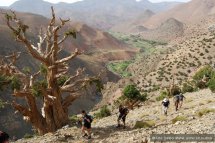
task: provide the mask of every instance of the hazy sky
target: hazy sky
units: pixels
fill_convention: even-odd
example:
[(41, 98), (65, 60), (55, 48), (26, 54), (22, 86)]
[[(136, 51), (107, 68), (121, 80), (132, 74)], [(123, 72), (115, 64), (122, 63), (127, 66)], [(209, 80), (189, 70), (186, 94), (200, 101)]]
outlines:
[[(0, 0), (0, 6), (8, 6), (12, 4), (14, 2), (18, 0)], [(46, 1), (53, 2), (51, 3), (65, 2), (72, 3), (73, 2), (80, 1), (82, 0), (44, 0)], [(150, 0), (148, 1), (155, 2), (170, 1), (176, 1), (183, 2), (190, 1), (188, 0)]]

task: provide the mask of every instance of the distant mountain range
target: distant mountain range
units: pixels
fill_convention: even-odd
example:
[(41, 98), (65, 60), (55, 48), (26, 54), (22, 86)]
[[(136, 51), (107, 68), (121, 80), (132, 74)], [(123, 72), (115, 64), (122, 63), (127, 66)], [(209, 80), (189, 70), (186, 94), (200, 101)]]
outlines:
[(178, 2), (170, 2), (152, 3), (147, 0), (143, 0), (138, 2), (135, 0), (85, 0), (78, 2), (70, 4), (66, 3), (62, 3), (54, 4), (40, 0), (19, 0), (7, 8), (13, 9), (15, 11), (35, 13), (48, 17), (50, 17), (50, 7), (53, 6), (56, 10), (58, 16), (66, 18), (71, 18), (72, 20), (82, 22), (94, 27), (107, 30), (114, 26), (139, 16), (147, 9), (156, 13), (167, 10), (180, 3)]
[(174, 18), (177, 19), (177, 20), (187, 24), (190, 23), (190, 24), (194, 24), (198, 22), (211, 16), (215, 15), (215, 0), (192, 0), (190, 2), (176, 6), (173, 8), (163, 12), (157, 14), (152, 16), (149, 20), (144, 23), (141, 23), (145, 26), (149, 28), (154, 28), (161, 24), (163, 22), (170, 18)]

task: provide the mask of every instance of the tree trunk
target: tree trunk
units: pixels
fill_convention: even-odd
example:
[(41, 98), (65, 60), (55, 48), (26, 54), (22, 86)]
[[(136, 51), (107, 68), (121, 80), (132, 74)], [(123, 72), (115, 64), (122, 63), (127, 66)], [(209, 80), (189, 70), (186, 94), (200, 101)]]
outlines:
[[(44, 116), (47, 125), (46, 130), (45, 128), (44, 132), (53, 132), (62, 127), (68, 124), (69, 119), (68, 116), (68, 112), (63, 109), (62, 100), (62, 99), (59, 87), (57, 83), (57, 80), (55, 76), (57, 72), (57, 68), (54, 68), (49, 71), (48, 70), (47, 78), (48, 84), (48, 88), (52, 90), (51, 91), (50, 95), (46, 96), (45, 95), (44, 101), (45, 99), (44, 103), (43, 108), (44, 106), (45, 118)], [(49, 96), (53, 97), (53, 101), (51, 104), (48, 99), (45, 98), (50, 98), (47, 96)]]

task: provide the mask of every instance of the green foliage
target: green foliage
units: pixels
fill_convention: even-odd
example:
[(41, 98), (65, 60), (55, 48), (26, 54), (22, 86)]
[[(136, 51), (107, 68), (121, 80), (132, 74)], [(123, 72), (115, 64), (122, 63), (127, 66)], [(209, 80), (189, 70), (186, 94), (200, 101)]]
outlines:
[(202, 80), (205, 75), (209, 76), (210, 77), (213, 72), (214, 74), (214, 71), (212, 67), (208, 65), (206, 66), (201, 69), (196, 73), (195, 74), (193, 77), (193, 79), (197, 81)]
[(69, 31), (65, 32), (66, 37), (67, 36), (72, 36), (75, 40), (77, 36), (77, 33), (75, 29), (70, 29)]
[(132, 63), (134, 62), (132, 61), (121, 61), (123, 62), (119, 62), (109, 63), (108, 66), (107, 66), (109, 70), (119, 74), (123, 77), (127, 77), (132, 76), (131, 73), (130, 74), (127, 70), (127, 67)]
[(213, 79), (210, 79), (208, 83), (207, 84), (207, 85), (212, 92), (215, 92), (215, 78), (211, 78)]
[(12, 90), (17, 89), (15, 90), (20, 90), (21, 86), (21, 82), (19, 78), (15, 76), (12, 76), (10, 79), (11, 83), (10, 81), (11, 87)]
[(62, 76), (57, 80), (57, 83), (59, 86), (63, 86), (65, 82), (69, 79), (69, 76)]
[(145, 94), (140, 95), (138, 98), (139, 101), (143, 102), (147, 100), (147, 95), (148, 97), (147, 93), (143, 93)]
[(155, 49), (154, 47), (160, 45), (165, 45), (168, 43), (156, 41), (143, 39), (143, 38), (137, 35), (127, 35), (119, 33), (111, 32), (109, 32), (111, 35), (120, 40), (123, 41), (128, 44), (132, 46), (133, 47), (139, 48), (146, 53), (153, 53)]
[(43, 75), (47, 75), (47, 71), (48, 71), (47, 67), (45, 65), (41, 64), (40, 67), (40, 71)]
[(183, 93), (190, 92), (194, 92), (195, 90), (195, 88), (189, 83), (183, 83), (182, 87), (182, 91)]
[(215, 113), (215, 109), (209, 109), (205, 108), (207, 109), (203, 109), (198, 112), (197, 111), (197, 116), (202, 117), (202, 116), (207, 114), (210, 113)]
[(138, 98), (139, 95), (140, 97), (140, 92), (136, 87), (135, 85), (128, 85), (124, 88), (123, 92), (124, 96), (128, 98), (129, 99), (134, 99)]
[[(215, 70), (210, 66), (208, 65), (206, 66), (201, 69), (195, 74), (193, 78), (196, 82), (196, 86), (201, 89), (204, 88), (208, 87), (212, 92), (215, 92)], [(202, 81), (205, 75), (206, 77), (207, 75), (208, 81), (206, 83)]]
[(156, 97), (156, 101), (160, 101), (167, 97), (168, 97), (168, 93), (165, 91), (161, 91), (160, 96)]
[(5, 84), (9, 82), (9, 81), (8, 77), (1, 75), (0, 76), (0, 90), (2, 91), (5, 86)]
[(23, 70), (24, 73), (31, 73), (31, 68), (29, 67), (24, 67)]
[(183, 116), (178, 116), (173, 119), (172, 120), (173, 125), (174, 124), (178, 121), (186, 121), (187, 119), (187, 117)]
[(109, 110), (107, 106), (103, 106), (98, 113), (95, 114), (95, 117), (100, 119), (101, 118), (107, 117), (111, 115), (111, 111)]
[(103, 88), (103, 84), (101, 80), (102, 79), (97, 79), (99, 78), (92, 80), (88, 83), (91, 85), (94, 84), (95, 85), (97, 89), (95, 89), (99, 92), (101, 92)]
[(72, 124), (76, 124), (79, 120), (80, 119), (76, 116), (78, 115), (73, 115), (69, 117), (69, 119)]
[(2, 76), (1, 74), (0, 79), (0, 90), (4, 90), (2, 89), (6, 86), (10, 86), (12, 90), (16, 90), (14, 89), (19, 90), (20, 90), (21, 86), (21, 82), (19, 78), (16, 76), (7, 77), (9, 76)]
[(32, 91), (31, 91), (34, 96), (36, 97), (40, 97), (42, 94), (41, 88), (47, 88), (47, 81), (45, 80), (39, 80), (41, 81), (36, 81), (33, 85), (32, 87)]
[(155, 126), (155, 121), (151, 120), (147, 121), (137, 121), (134, 126), (135, 129), (140, 128), (150, 128), (154, 126)]
[(11, 20), (12, 20), (12, 16), (6, 13), (5, 16), (5, 17), (8, 21)]
[(123, 92), (123, 96), (126, 96), (124, 97), (130, 100), (135, 100), (142, 101), (142, 102), (147, 100), (147, 94), (146, 93), (143, 95), (141, 95), (140, 91), (137, 89), (135, 85), (128, 85), (124, 88)]

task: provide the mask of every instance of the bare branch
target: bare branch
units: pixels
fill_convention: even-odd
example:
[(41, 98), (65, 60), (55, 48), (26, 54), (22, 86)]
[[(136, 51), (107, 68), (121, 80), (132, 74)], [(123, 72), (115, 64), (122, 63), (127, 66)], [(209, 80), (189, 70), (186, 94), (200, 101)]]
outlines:
[(64, 35), (64, 36), (58, 43), (58, 45), (62, 44), (68, 37), (68, 35)]
[(55, 64), (58, 64), (66, 62), (73, 59), (77, 56), (82, 54), (82, 52), (80, 52), (77, 48), (74, 53), (67, 57), (62, 59), (55, 62)]
[(29, 109), (28, 108), (16, 103), (14, 100), (12, 104), (14, 108), (24, 116), (26, 116), (30, 117), (31, 113)]
[(79, 69), (76, 71), (76, 75), (73, 76), (68, 79), (63, 85), (64, 86), (66, 86), (68, 84), (74, 79), (81, 75), (85, 70), (84, 67), (83, 69)]
[[(43, 56), (42, 58), (42, 55), (35, 49), (38, 49), (34, 47), (26, 37), (24, 33), (25, 33), (26, 29), (27, 26), (23, 24), (22, 23), (19, 19), (16, 18), (16, 14), (13, 12), (12, 11), (13, 15), (14, 16), (9, 16), (7, 13), (8, 17), (6, 20), (7, 25), (13, 32), (15, 34), (17, 39), (24, 44), (27, 49), (32, 56), (42, 62), (45, 63), (47, 62)], [(16, 23), (18, 27), (17, 29), (12, 26), (11, 23), (11, 22), (15, 22)]]
[(66, 108), (66, 109), (70, 106), (72, 102), (76, 100), (77, 98), (81, 96), (81, 94), (72, 94), (64, 98), (63, 103), (64, 108)]
[(49, 25), (52, 26), (54, 26), (55, 22), (55, 14), (53, 6), (51, 6), (52, 16), (52, 18)]
[(13, 96), (18, 97), (22, 97), (22, 98), (27, 96), (31, 94), (30, 92), (26, 91), (14, 91)]

